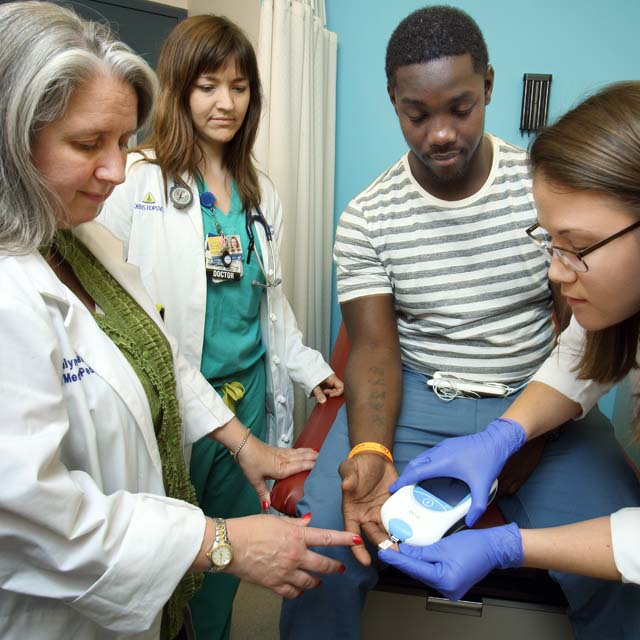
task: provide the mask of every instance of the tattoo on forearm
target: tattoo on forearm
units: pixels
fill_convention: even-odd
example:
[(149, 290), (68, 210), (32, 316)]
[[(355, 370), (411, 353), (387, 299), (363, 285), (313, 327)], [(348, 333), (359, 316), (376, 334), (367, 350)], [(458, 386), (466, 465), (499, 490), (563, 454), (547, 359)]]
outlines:
[(386, 395), (385, 389), (384, 370), (382, 367), (371, 367), (368, 383), (369, 383), (368, 407), (369, 419), (370, 423), (380, 425), (384, 425), (384, 414)]

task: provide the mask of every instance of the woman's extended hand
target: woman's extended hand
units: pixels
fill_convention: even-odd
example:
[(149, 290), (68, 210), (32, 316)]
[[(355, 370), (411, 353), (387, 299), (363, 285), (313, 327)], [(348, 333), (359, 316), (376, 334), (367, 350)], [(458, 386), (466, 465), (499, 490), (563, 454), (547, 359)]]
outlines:
[(260, 500), (263, 509), (267, 509), (270, 504), (270, 493), (265, 480), (284, 478), (299, 472), (311, 469), (315, 463), (318, 453), (314, 449), (306, 448), (291, 449), (287, 448), (280, 448), (268, 445), (251, 435), (239, 453), (236, 458), (246, 477), (256, 491)]
[(337, 397), (342, 395), (344, 391), (344, 382), (334, 374), (332, 374), (323, 381), (320, 384), (313, 388), (312, 393), (318, 403), (322, 403), (326, 402), (326, 397)]
[(282, 597), (295, 598), (306, 590), (319, 586), (322, 580), (313, 574), (322, 573), (342, 573), (345, 569), (340, 562), (312, 551), (308, 547), (362, 544), (358, 537), (354, 540), (354, 533), (342, 531), (307, 528), (311, 517), (298, 519), (271, 515), (260, 515), (227, 519), (228, 537), (233, 550), (233, 559), (225, 571), (245, 580), (267, 587)]

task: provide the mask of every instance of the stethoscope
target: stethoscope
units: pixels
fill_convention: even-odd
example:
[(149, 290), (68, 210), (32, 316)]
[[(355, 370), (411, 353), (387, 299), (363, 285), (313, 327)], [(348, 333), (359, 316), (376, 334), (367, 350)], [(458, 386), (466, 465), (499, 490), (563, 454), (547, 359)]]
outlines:
[[(266, 284), (261, 283), (256, 280), (252, 280), (252, 285), (258, 286), (266, 288), (275, 287), (281, 284), (282, 280), (276, 276), (277, 268), (276, 256), (274, 248), (272, 231), (261, 210), (260, 206), (256, 206), (256, 213), (250, 214), (245, 208), (245, 224), (249, 242), (247, 253), (247, 264), (249, 264), (252, 252), (254, 252), (260, 269), (265, 279)], [(260, 224), (263, 228), (269, 249), (272, 268), (269, 275), (267, 272), (258, 252), (255, 248), (255, 239), (252, 224)]]
[[(246, 262), (250, 263), (252, 253), (254, 253), (259, 267), (263, 275), (266, 285), (254, 279), (250, 284), (266, 288), (274, 288), (281, 284), (282, 280), (276, 276), (277, 270), (277, 259), (274, 247), (272, 230), (258, 205), (255, 213), (251, 214), (245, 208), (245, 224), (247, 235), (249, 239)], [(183, 209), (189, 206), (194, 198), (190, 188), (180, 185), (174, 184), (170, 190), (169, 196), (172, 203), (177, 209)], [(254, 224), (262, 225), (269, 250), (271, 268), (268, 272), (255, 246)], [(204, 192), (200, 194), (200, 204), (213, 212), (215, 197), (211, 192)]]

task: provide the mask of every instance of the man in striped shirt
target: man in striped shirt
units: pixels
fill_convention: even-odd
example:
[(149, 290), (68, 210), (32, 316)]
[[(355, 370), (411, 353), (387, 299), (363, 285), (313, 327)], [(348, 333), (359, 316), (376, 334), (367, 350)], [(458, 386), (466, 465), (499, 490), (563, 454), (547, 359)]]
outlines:
[[(554, 297), (547, 278), (548, 260), (524, 233), (537, 220), (525, 151), (484, 132), (485, 107), (491, 100), (494, 77), (481, 31), (469, 15), (449, 7), (430, 7), (415, 12), (399, 24), (388, 45), (386, 63), (389, 95), (410, 151), (350, 202), (340, 219), (335, 244), (338, 295), (351, 346), (345, 378), (346, 409), (339, 414), (305, 485), (305, 497), (298, 506), (301, 513), (312, 512), (315, 526), (362, 530), (374, 545), (387, 537), (378, 513), (399, 470), (419, 453), (446, 437), (478, 432), (502, 413), (550, 353), (554, 337), (552, 314)], [(631, 495), (620, 492), (612, 506), (612, 487), (625, 486), (615, 471), (619, 453), (610, 424), (596, 409), (580, 423), (565, 425), (559, 438), (547, 444), (540, 464), (516, 494), (500, 500), (506, 518), (524, 526), (545, 527), (597, 516), (628, 505)], [(331, 552), (347, 566), (342, 576), (323, 578), (323, 585), (293, 602), (283, 603), (281, 638), (359, 638), (359, 612), (366, 592), (378, 578), (365, 545), (353, 548), (356, 563), (348, 550)], [(624, 585), (556, 573), (569, 602), (574, 629), (578, 638), (605, 638)], [(426, 384), (438, 372), (447, 372), (465, 380), (502, 385), (507, 397), (459, 398), (447, 403)], [(456, 389), (446, 385), (439, 394)]]

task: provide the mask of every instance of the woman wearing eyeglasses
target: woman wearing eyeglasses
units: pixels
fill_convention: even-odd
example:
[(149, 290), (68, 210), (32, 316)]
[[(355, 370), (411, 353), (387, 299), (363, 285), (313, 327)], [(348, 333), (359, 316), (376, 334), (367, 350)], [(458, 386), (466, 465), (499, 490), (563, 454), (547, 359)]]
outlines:
[[(157, 68), (160, 90), (150, 136), (129, 158), (126, 182), (112, 193), (99, 219), (123, 241), (126, 260), (139, 266), (145, 284), (153, 300), (164, 309), (166, 328), (176, 337), (183, 353), (192, 364), (198, 367), (254, 437), (285, 448), (293, 441), (293, 380), (319, 401), (342, 393), (343, 385), (317, 351), (304, 346), (293, 314), (283, 292), (278, 254), (282, 223), (282, 207), (270, 179), (255, 168), (251, 156), (263, 104), (255, 52), (243, 32), (227, 19), (206, 14), (185, 19), (172, 30), (162, 48)], [(269, 492), (262, 476), (256, 477), (250, 454), (251, 437), (235, 461), (226, 449), (206, 438), (194, 445), (190, 471), (203, 512), (227, 518), (251, 514), (269, 506)], [(206, 575), (204, 587), (191, 602), (198, 639), (228, 637), (232, 602), (239, 581), (229, 574)], [(273, 449), (273, 475), (292, 450)], [(306, 449), (311, 464), (317, 454)]]
[[(573, 312), (570, 326), (561, 335), (557, 347), (521, 395), (502, 417), (480, 434), (447, 440), (413, 460), (390, 490), (394, 491), (402, 486), (439, 475), (459, 477), (470, 485), (474, 502), (466, 523), (471, 525), (486, 507), (488, 489), (506, 461), (523, 443), (589, 411), (603, 394), (629, 373), (636, 394), (640, 386), (637, 366), (640, 323), (640, 82), (613, 84), (582, 103), (537, 137), (530, 151), (539, 223), (526, 231), (541, 249), (551, 254), (550, 279), (558, 284)], [(640, 508), (625, 508), (610, 515), (561, 527), (521, 531), (514, 523), (494, 529), (462, 531), (428, 547), (400, 546), (400, 551), (381, 551), (379, 557), (442, 591), (447, 597), (458, 598), (493, 568), (526, 566), (640, 584)], [(640, 619), (620, 616), (620, 629), (608, 629), (608, 638), (638, 638)], [(636, 435), (640, 421), (636, 415)]]

